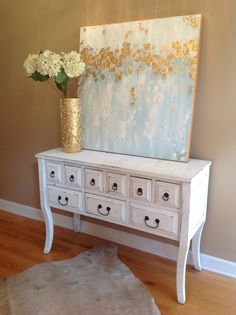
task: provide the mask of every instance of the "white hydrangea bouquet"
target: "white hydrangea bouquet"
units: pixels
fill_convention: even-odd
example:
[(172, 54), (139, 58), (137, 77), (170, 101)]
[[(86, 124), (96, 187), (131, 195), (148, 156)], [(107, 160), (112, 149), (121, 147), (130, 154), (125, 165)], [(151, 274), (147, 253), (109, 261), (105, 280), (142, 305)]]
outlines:
[[(79, 52), (73, 51), (66, 53), (62, 53), (60, 54), (52, 52), (48, 49), (37, 54), (29, 54), (23, 65), (28, 77), (32, 78), (33, 80), (43, 82), (48, 81), (49, 84), (51, 80), (54, 80), (56, 86), (61, 96), (67, 97), (67, 89), (69, 81), (74, 78), (79, 78), (85, 72), (86, 68), (85, 63), (81, 60)], [(83, 85), (84, 81), (85, 81), (87, 76), (84, 76), (82, 81), (79, 85)]]

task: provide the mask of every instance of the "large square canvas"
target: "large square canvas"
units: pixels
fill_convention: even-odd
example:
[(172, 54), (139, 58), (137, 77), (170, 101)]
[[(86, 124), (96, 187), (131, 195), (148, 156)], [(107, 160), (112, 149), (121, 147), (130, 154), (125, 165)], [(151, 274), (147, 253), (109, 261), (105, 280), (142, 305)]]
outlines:
[(82, 118), (83, 148), (134, 155), (181, 161), (187, 161), (189, 157), (189, 151), (191, 136), (191, 130), (198, 63), (201, 15), (192, 15), (190, 16), (182, 16), (94, 26), (82, 27), (80, 31), (81, 42), (80, 47), (81, 57), (86, 63), (90, 71), (80, 96), (82, 111)]

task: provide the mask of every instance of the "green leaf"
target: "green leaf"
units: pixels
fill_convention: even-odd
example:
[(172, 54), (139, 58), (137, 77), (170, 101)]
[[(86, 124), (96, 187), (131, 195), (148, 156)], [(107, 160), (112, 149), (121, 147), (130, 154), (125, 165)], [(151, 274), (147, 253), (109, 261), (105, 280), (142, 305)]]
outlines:
[(31, 78), (36, 81), (40, 81), (43, 82), (48, 80), (49, 78), (49, 76), (47, 75), (43, 75), (37, 71), (36, 71), (31, 75), (30, 79)]
[(55, 81), (57, 88), (61, 91), (63, 91), (63, 85), (58, 83)]
[(59, 84), (61, 84), (68, 81), (69, 79), (64, 70), (62, 68), (59, 73), (57, 75), (55, 79), (55, 82)]
[(55, 82), (58, 89), (62, 92), (64, 96), (66, 96), (67, 88), (67, 80), (66, 82), (58, 83), (57, 83), (55, 79)]

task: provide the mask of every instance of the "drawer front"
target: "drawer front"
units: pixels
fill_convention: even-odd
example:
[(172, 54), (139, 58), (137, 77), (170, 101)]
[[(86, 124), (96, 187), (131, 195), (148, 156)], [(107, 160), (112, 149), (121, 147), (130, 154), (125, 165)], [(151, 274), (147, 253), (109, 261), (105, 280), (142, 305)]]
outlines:
[(107, 172), (107, 192), (111, 194), (122, 196), (126, 196), (126, 176), (124, 175), (114, 173), (110, 172)]
[(176, 184), (162, 182), (156, 181), (156, 200), (157, 204), (161, 204), (160, 205), (172, 207), (179, 208), (180, 204), (180, 185)]
[(52, 184), (62, 184), (63, 180), (63, 167), (62, 165), (58, 163), (46, 162), (46, 177), (48, 182)]
[(85, 212), (86, 212), (101, 218), (101, 219), (110, 221), (115, 222), (125, 222), (125, 202), (108, 198), (97, 196), (90, 194), (86, 194), (85, 207)]
[(152, 200), (152, 181), (149, 179), (145, 179), (137, 177), (132, 177), (131, 175), (130, 180), (130, 198), (131, 198), (139, 200), (151, 202)]
[(80, 192), (67, 190), (62, 188), (52, 187), (48, 186), (47, 190), (48, 194), (48, 199), (49, 205), (53, 207), (71, 211), (76, 212), (78, 212), (82, 210), (82, 193)]
[(103, 192), (103, 175), (102, 171), (97, 170), (85, 169), (85, 188), (90, 190), (95, 191)]
[(71, 166), (67, 166), (66, 164), (65, 169), (65, 183), (68, 187), (69, 186), (76, 188), (81, 188), (82, 184), (81, 180), (82, 180), (81, 172), (81, 168), (79, 167)]
[(178, 232), (178, 213), (173, 212), (154, 208), (131, 204), (130, 207), (129, 217), (129, 221), (130, 225), (137, 228), (151, 233), (166, 236), (177, 240)]

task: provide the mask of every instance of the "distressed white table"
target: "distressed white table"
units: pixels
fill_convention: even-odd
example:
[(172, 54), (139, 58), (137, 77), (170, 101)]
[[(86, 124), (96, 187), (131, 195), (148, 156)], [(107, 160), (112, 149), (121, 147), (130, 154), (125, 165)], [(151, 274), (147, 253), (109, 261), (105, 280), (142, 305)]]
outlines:
[(201, 270), (200, 255), (200, 243), (202, 231), (206, 217), (208, 185), (210, 162), (201, 160), (190, 159), (188, 163), (177, 162), (131, 156), (101, 152), (84, 150), (78, 153), (65, 153), (58, 148), (37, 154), (39, 171), (40, 187), (40, 199), (46, 225), (46, 237), (44, 253), (48, 253), (51, 249), (53, 238), (53, 219), (50, 207), (60, 208), (74, 213), (74, 230), (78, 232), (80, 228), (80, 214), (111, 222), (171, 239), (179, 241), (176, 282), (177, 286), (177, 298), (179, 303), (185, 303), (185, 286), (186, 262), (191, 239), (194, 266), (197, 270)]

